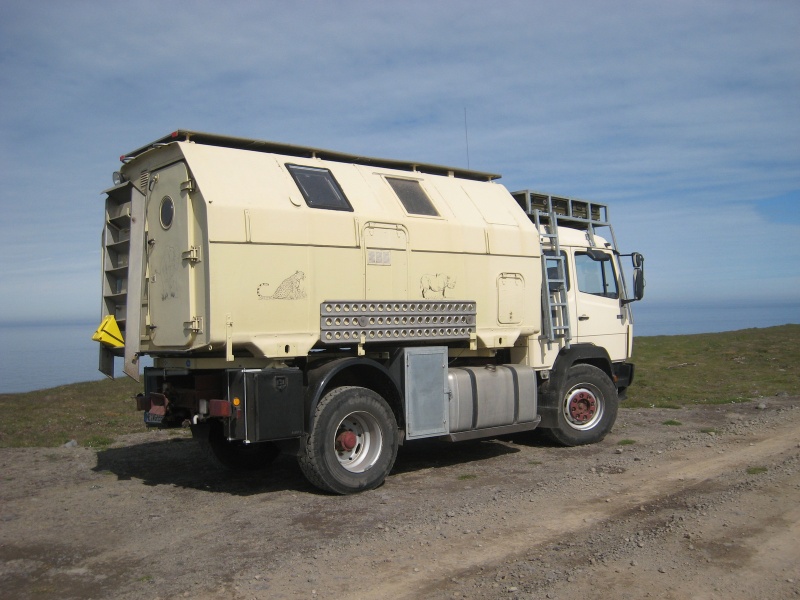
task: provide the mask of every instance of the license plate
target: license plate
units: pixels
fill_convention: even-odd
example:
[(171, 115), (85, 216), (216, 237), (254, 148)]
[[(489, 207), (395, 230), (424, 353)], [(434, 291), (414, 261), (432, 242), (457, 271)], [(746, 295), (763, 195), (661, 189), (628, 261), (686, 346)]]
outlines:
[(164, 419), (164, 415), (154, 414), (146, 411), (144, 414), (144, 421), (146, 425), (161, 425)]

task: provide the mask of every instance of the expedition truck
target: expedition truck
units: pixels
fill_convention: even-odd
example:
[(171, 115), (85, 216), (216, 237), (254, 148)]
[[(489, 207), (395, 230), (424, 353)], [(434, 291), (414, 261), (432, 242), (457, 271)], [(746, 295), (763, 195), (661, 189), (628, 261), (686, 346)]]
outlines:
[[(136, 399), (148, 427), (190, 427), (201, 444), (224, 464), (241, 469), (264, 467), (280, 453), (295, 455), (306, 478), (321, 489), (345, 495), (379, 486), (392, 469), (399, 445), (430, 437), (455, 441), (491, 437), (540, 428), (562, 445), (589, 444), (603, 439), (615, 421), (619, 401), (633, 380), (631, 302), (642, 297), (644, 284), (642, 255), (618, 253), (606, 205), (529, 191), (509, 193), (494, 174), (427, 164), (363, 157), (313, 148), (179, 130), (121, 157), (122, 166), (106, 193), (102, 251), (102, 322), (93, 338), (100, 342), (100, 371), (113, 378), (115, 356), (121, 356), (127, 376), (141, 379), (143, 355), (152, 357), (152, 365), (143, 369), (144, 390)], [(634, 267), (629, 287), (622, 272), (623, 255)]]

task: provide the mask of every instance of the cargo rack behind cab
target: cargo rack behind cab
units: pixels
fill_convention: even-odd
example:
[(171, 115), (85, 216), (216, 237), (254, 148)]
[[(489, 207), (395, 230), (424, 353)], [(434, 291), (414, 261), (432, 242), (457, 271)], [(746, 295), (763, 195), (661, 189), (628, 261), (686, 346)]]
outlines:
[(544, 193), (527, 190), (522, 190), (511, 193), (515, 200), (529, 216), (532, 221), (536, 222), (537, 212), (540, 223), (551, 224), (551, 214), (555, 215), (556, 225), (587, 231), (592, 246), (596, 246), (594, 238), (595, 229), (599, 227), (609, 227), (613, 250), (617, 250), (617, 244), (610, 221), (608, 206), (604, 204), (573, 198), (556, 196)]

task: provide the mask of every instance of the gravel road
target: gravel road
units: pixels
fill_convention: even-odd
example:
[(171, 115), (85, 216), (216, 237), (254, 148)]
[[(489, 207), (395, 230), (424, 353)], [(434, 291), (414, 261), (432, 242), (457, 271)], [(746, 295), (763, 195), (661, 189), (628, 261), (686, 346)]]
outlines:
[(163, 599), (184, 598), (241, 600), (275, 598), (341, 599), (548, 598), (560, 599), (627, 598), (711, 599), (792, 598), (800, 594), (800, 398), (783, 396), (737, 404), (676, 409), (622, 409), (613, 432), (599, 445), (576, 448), (554, 448), (530, 433), (468, 444), (425, 442), (402, 447), (394, 470), (382, 488), (359, 495), (343, 497), (322, 494), (305, 482), (295, 461), (282, 456), (268, 472), (247, 475), (231, 474), (208, 460), (186, 432), (144, 432), (126, 437), (100, 453), (80, 447), (0, 450), (0, 585), (4, 599), (68, 599), (77, 598)]

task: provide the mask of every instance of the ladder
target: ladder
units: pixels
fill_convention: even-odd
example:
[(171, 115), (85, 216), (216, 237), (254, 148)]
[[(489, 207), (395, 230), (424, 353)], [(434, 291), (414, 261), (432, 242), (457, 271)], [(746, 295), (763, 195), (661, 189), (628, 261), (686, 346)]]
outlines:
[[(114, 376), (114, 356), (125, 356), (125, 373), (138, 380), (138, 352), (140, 337), (140, 324), (142, 308), (142, 271), (144, 236), (144, 193), (130, 182), (123, 182), (107, 190), (105, 221), (102, 237), (102, 263), (103, 275), (102, 282), (103, 300), (101, 308), (101, 319), (112, 317), (126, 341), (130, 339), (130, 343), (125, 343), (124, 348), (111, 348), (100, 344), (99, 370), (110, 378)], [(146, 190), (146, 182), (142, 182)]]
[[(569, 314), (566, 274), (565, 257), (561, 252), (558, 230), (558, 216), (553, 207), (552, 196), (547, 196), (547, 212), (534, 208), (531, 215), (543, 241), (542, 264), (543, 279), (542, 294), (543, 314), (544, 318), (543, 327), (543, 334), (549, 346), (554, 343), (562, 342), (565, 348), (569, 348), (572, 337)], [(542, 223), (542, 217), (546, 217), (548, 222)]]
[[(556, 196), (528, 190), (512, 192), (513, 197), (534, 223), (541, 237), (543, 249), (542, 256), (543, 288), (542, 292), (543, 318), (543, 338), (548, 342), (548, 347), (554, 343), (563, 343), (564, 347), (568, 347), (573, 336), (569, 316), (565, 257), (561, 252), (558, 230), (560, 226), (585, 231), (591, 247), (599, 247), (595, 237), (596, 228), (604, 227), (608, 229), (611, 249), (617, 252), (617, 242), (609, 218), (607, 205), (571, 198)], [(624, 277), (620, 277), (624, 296), (628, 297)]]

